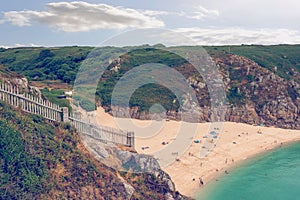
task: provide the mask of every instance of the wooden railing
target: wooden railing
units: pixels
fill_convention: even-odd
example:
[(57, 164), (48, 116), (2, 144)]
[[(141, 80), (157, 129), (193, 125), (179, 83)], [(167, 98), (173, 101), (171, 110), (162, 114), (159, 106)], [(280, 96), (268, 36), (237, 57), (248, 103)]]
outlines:
[(30, 113), (39, 115), (47, 119), (52, 121), (63, 122), (68, 122), (72, 124), (77, 129), (79, 133), (87, 135), (91, 137), (104, 143), (120, 144), (131, 147), (134, 147), (134, 132), (128, 132), (117, 129), (112, 128), (93, 124), (83, 121), (74, 117), (69, 117), (68, 107), (61, 107), (49, 101), (37, 96), (23, 92), (21, 95), (18, 87), (5, 83), (0, 82), (0, 100), (1, 100), (13, 106), (18, 107), (27, 112)]

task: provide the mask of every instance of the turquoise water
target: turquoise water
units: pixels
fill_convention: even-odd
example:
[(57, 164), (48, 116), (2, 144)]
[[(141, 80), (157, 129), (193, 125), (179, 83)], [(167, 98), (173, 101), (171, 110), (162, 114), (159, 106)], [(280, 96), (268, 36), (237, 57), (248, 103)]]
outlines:
[(282, 147), (255, 158), (242, 164), (242, 165), (234, 169), (229, 170), (229, 174), (225, 174), (218, 178), (218, 181), (214, 181), (206, 186), (203, 191), (201, 191), (196, 200), (273, 200), (291, 200), (300, 199), (300, 142), (286, 147)]

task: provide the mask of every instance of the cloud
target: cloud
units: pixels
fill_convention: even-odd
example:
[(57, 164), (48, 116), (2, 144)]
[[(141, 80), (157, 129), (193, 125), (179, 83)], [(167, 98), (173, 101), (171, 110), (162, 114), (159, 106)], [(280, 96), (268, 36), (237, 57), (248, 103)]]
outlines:
[(192, 12), (188, 13), (184, 12), (183, 15), (184, 16), (188, 18), (194, 19), (201, 20), (205, 18), (214, 17), (218, 17), (220, 14), (218, 10), (213, 10), (207, 9), (201, 6), (196, 6)]
[(300, 32), (296, 30), (282, 29), (262, 29), (250, 30), (241, 28), (207, 29), (203, 29), (196, 27), (194, 28), (179, 28), (175, 30), (175, 31), (193, 39), (198, 45), (229, 45), (252, 44), (261, 44), (265, 45), (278, 44), (300, 44)]
[(46, 8), (45, 11), (35, 11), (29, 10), (4, 12), (4, 19), (16, 26), (30, 26), (34, 23), (44, 24), (65, 32), (78, 32), (102, 29), (114, 29), (137, 28), (156, 28), (164, 26), (164, 22), (157, 19), (153, 16), (164, 13), (157, 11), (148, 11), (144, 12), (133, 9), (121, 7), (116, 7), (105, 4), (93, 4), (80, 1), (75, 1), (73, 2), (55, 2), (46, 4)]
[(0, 24), (2, 24), (6, 22), (6, 20), (2, 19), (0, 19)]
[(34, 43), (26, 44), (22, 44), (16, 43), (16, 44), (8, 46), (9, 45), (0, 45), (0, 48), (8, 49), (11, 48), (26, 47), (42, 47), (42, 45), (32, 44)]
[(51, 16), (51, 14), (47, 12), (28, 11), (27, 11), (9, 11), (11, 12), (6, 12), (4, 13), (4, 17), (6, 20), (7, 21), (11, 22), (13, 25), (18, 26), (30, 26), (32, 22), (30, 21), (35, 20), (37, 20)]
[(142, 10), (140, 11), (144, 13), (143, 14), (151, 16), (165, 15), (169, 15), (174, 14), (176, 13), (166, 11), (162, 11), (148, 10)]

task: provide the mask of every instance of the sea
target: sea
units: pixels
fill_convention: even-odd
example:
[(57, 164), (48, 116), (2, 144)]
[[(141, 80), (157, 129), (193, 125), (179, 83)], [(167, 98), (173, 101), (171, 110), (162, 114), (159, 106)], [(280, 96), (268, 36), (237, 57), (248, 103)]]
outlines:
[(224, 174), (215, 178), (215, 180), (207, 184), (197, 195), (196, 199), (199, 200), (295, 200), (300, 199), (300, 143), (290, 144), (270, 151), (248, 160), (236, 167), (228, 171), (229, 174)]

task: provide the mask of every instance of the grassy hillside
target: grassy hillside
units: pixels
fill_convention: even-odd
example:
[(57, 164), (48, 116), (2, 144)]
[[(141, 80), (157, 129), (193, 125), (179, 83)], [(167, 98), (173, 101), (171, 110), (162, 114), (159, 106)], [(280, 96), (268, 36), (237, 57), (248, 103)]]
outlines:
[[(6, 68), (23, 74), (30, 80), (44, 81), (47, 80), (59, 80), (66, 83), (73, 83), (80, 65), (92, 49), (92, 47), (76, 47), (40, 48), (26, 48), (4, 49), (0, 49), (0, 63)], [(248, 58), (252, 60), (283, 78), (287, 80), (294, 79), (299, 82), (300, 64), (300, 45), (278, 45), (272, 46), (250, 45), (243, 45), (241, 46), (221, 46), (205, 47), (209, 54), (215, 56), (224, 55), (228, 53), (240, 55)], [(96, 99), (100, 101), (103, 106), (109, 105), (111, 100), (111, 95), (114, 87), (118, 80), (128, 71), (136, 66), (147, 63), (158, 63), (165, 64), (176, 69), (186, 77), (186, 78), (196, 71), (190, 68), (185, 68), (186, 62), (179, 57), (167, 51), (156, 50), (150, 47), (134, 51), (122, 56), (121, 66), (118, 71), (111, 70), (107, 70), (104, 74), (99, 83), (96, 94)], [(130, 106), (139, 106), (140, 110), (148, 110), (153, 102), (162, 104), (168, 109), (178, 110), (179, 104), (173, 105), (174, 97), (167, 88), (153, 84), (144, 86), (135, 91), (130, 101)], [(115, 52), (121, 50), (113, 47), (98, 48), (97, 50), (92, 53), (99, 55), (103, 58), (107, 58)], [(91, 111), (96, 107), (84, 96), (76, 96), (80, 101), (82, 106)], [(243, 99), (243, 96), (231, 95), (237, 93), (236, 87), (230, 90), (228, 97), (230, 102), (240, 102), (239, 99)], [(90, 73), (86, 79), (95, 76), (94, 69), (90, 69)], [(187, 47), (172, 47), (183, 51)], [(232, 72), (234, 67), (229, 65), (229, 71)], [(230, 75), (233, 79), (240, 76), (234, 76)], [(87, 88), (83, 88), (85, 91), (89, 89), (88, 83)], [(233, 80), (240, 83), (243, 80)], [(199, 47), (190, 47), (195, 50)], [(115, 64), (114, 62), (111, 67)]]
[[(108, 106), (111, 102), (111, 98), (113, 90), (116, 84), (123, 75), (135, 67), (145, 64), (150, 63), (158, 63), (175, 68), (180, 66), (186, 63), (186, 61), (177, 55), (169, 52), (168, 51), (158, 50), (151, 48), (145, 48), (147, 49), (136, 50), (122, 56), (121, 67), (117, 72), (110, 69), (106, 70), (99, 83), (96, 94), (101, 100), (102, 106)], [(161, 85), (152, 83), (150, 84), (146, 84), (134, 91), (129, 103), (130, 106), (139, 106), (141, 110), (148, 110), (154, 103), (158, 103), (162, 104), (165, 108), (169, 110), (171, 109), (175, 110), (179, 108), (178, 100), (175, 104), (172, 103), (176, 96), (167, 88)], [(142, 70), (142, 71), (137, 72), (141, 74), (136, 74), (135, 77), (142, 76), (143, 80), (148, 79), (153, 77), (148, 76), (146, 71)], [(133, 85), (137, 85), (140, 83), (133, 83)], [(122, 101), (119, 102), (126, 102), (126, 100)], [(110, 66), (114, 68), (114, 65)], [(126, 93), (127, 91), (123, 91)]]
[(1, 49), (0, 54), (0, 63), (6, 67), (10, 70), (23, 74), (30, 80), (40, 80), (38, 81), (47, 80), (60, 80), (67, 83), (71, 83), (74, 81), (81, 62), (85, 59), (89, 52), (93, 48), (89, 47), (79, 47), (76, 46), (72, 47), (46, 48), (23, 48), (5, 49)]
[[(47, 122), (37, 115), (29, 115), (0, 102), (0, 199), (75, 199), (125, 199), (127, 194), (123, 184), (117, 172), (105, 166), (88, 153), (82, 144), (78, 135), (70, 125), (56, 123), (52, 124)], [(132, 199), (165, 199), (165, 193), (170, 192), (168, 186), (155, 178), (153, 174), (128, 174), (123, 174), (133, 185), (136, 192), (133, 194)], [(175, 192), (171, 192), (176, 196)]]
[(68, 110), (71, 111), (72, 111), (72, 106), (71, 108), (70, 101), (68, 99), (62, 98), (58, 98), (58, 96), (63, 95), (64, 95), (64, 90), (50, 90), (47, 88), (41, 90), (42, 94), (51, 102), (60, 106), (61, 107), (68, 107)]
[[(72, 47), (42, 48), (26, 48), (0, 49), (0, 65), (4, 65), (7, 69), (21, 73), (31, 80), (60, 80), (67, 83), (72, 83), (82, 61), (86, 58), (88, 54), (93, 48), (91, 47), (79, 47), (76, 46)], [(239, 46), (211, 46), (203, 47), (211, 54), (218, 52), (231, 53), (244, 56), (256, 62), (260, 65), (274, 72), (284, 78), (291, 79), (293, 76), (293, 71), (297, 71), (300, 72), (300, 45), (276, 45), (272, 46), (252, 45), (243, 45)], [(150, 55), (145, 49), (138, 52), (134, 52), (135, 56), (131, 60), (130, 64), (134, 66), (142, 61), (141, 60), (153, 62), (158, 61), (155, 54)], [(164, 62), (172, 66), (178, 66), (182, 64), (181, 59), (172, 59), (166, 54), (160, 56), (164, 57)], [(103, 48), (102, 54), (109, 53), (113, 48)], [(146, 58), (143, 53), (148, 53)], [(277, 67), (277, 71), (275, 71), (275, 66)]]
[(268, 69), (283, 78), (288, 80), (292, 79), (296, 72), (300, 73), (300, 45), (275, 45), (271, 46), (253, 45), (243, 45), (241, 46), (225, 46), (205, 47), (210, 54), (215, 52), (219, 52), (230, 53), (246, 57), (254, 61), (259, 64), (259, 65)]
[(116, 175), (110, 170), (106, 168), (94, 159), (85, 151), (75, 130), (68, 125), (46, 123), (43, 119), (35, 115), (29, 115), (14, 111), (11, 107), (1, 102), (0, 105), (0, 166), (0, 196), (4, 199), (44, 199), (67, 198), (76, 197), (81, 191), (89, 187), (98, 189), (99, 195), (104, 196), (117, 195), (116, 187), (120, 186), (122, 183), (115, 178)]

